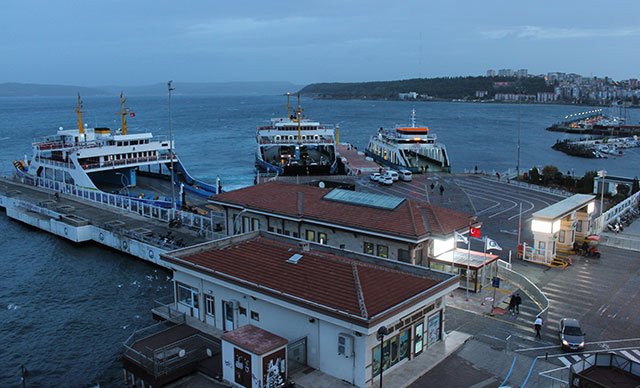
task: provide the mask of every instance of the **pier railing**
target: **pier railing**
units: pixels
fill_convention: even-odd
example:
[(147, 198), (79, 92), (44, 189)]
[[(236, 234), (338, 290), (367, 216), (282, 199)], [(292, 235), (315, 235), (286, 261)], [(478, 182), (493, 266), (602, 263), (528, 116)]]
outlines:
[(115, 194), (106, 193), (95, 189), (84, 188), (46, 178), (39, 177), (32, 182), (22, 181), (22, 183), (31, 183), (35, 186), (54, 191), (55, 192), (77, 197), (87, 201), (97, 203), (129, 212), (136, 213), (141, 216), (162, 221), (167, 223), (176, 222), (181, 226), (185, 226), (197, 230), (200, 236), (210, 239), (220, 238), (221, 236), (217, 230), (217, 226), (223, 218), (222, 214), (211, 212), (209, 217), (181, 210), (168, 208), (156, 205), (162, 201), (143, 198), (136, 198)]

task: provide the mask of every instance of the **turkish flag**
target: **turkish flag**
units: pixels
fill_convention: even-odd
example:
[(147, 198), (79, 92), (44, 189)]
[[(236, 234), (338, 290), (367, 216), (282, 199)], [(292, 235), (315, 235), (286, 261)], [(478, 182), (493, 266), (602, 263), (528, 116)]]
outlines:
[(135, 117), (136, 116), (135, 112), (130, 112), (129, 115), (131, 117)]
[(481, 237), (481, 233), (480, 228), (470, 227), (470, 236), (475, 238), (479, 238)]

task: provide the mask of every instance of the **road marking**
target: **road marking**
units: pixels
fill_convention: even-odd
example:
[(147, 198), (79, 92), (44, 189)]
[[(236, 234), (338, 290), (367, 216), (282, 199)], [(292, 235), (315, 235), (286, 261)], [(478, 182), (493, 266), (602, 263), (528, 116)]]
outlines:
[(639, 360), (635, 357), (629, 352), (625, 350), (622, 350), (619, 352), (631, 360), (637, 363), (640, 363), (640, 360)]
[(576, 362), (578, 362), (582, 360), (582, 358), (576, 355), (571, 355), (570, 357)]
[(631, 351), (635, 354), (639, 356), (640, 358), (640, 350), (636, 349), (632, 349)]
[(560, 357), (556, 357), (566, 366), (571, 366), (572, 364), (572, 362), (567, 359), (563, 356), (558, 356)]

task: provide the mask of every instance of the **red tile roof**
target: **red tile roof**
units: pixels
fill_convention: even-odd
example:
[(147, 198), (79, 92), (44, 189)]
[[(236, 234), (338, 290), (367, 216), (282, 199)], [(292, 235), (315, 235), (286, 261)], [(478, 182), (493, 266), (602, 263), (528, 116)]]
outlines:
[(232, 331), (223, 334), (222, 339), (238, 346), (256, 355), (262, 355), (273, 350), (280, 348), (288, 343), (287, 339), (274, 334), (252, 325), (244, 325)]
[[(344, 226), (416, 239), (422, 238), (430, 234), (439, 235), (447, 235), (468, 226), (470, 215), (420, 202), (409, 199), (405, 200), (394, 209), (390, 210), (333, 201), (322, 198), (332, 189), (323, 189), (311, 186), (271, 182), (216, 195), (211, 199), (214, 203), (234, 205), (291, 217), (301, 217), (305, 219), (325, 222)], [(303, 195), (302, 215), (298, 205), (299, 193)]]
[[(442, 283), (442, 281), (417, 274), (368, 263), (315, 250), (301, 251), (298, 245), (275, 240), (260, 235), (223, 247), (209, 248), (193, 253), (188, 249), (183, 253), (168, 254), (166, 260), (187, 268), (191, 268), (208, 275), (228, 281), (238, 281), (245, 285), (293, 302), (305, 304), (331, 312), (366, 320), (389, 309), (399, 305), (411, 298)], [(297, 253), (303, 256), (296, 264), (286, 262), (290, 257)]]

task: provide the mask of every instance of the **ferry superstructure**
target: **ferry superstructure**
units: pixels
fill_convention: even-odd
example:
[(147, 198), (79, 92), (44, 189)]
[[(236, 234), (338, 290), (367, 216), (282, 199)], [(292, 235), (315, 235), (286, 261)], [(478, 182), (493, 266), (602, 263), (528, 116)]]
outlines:
[(450, 163), (448, 154), (444, 145), (437, 142), (437, 135), (430, 134), (428, 126), (415, 126), (415, 110), (412, 110), (411, 126), (398, 126), (391, 130), (380, 129), (377, 134), (371, 137), (365, 153), (381, 165), (396, 169), (406, 169), (414, 173), (437, 172), (450, 172)]
[(186, 171), (173, 151), (174, 147), (169, 138), (155, 136), (151, 133), (128, 133), (127, 117), (136, 115), (125, 108), (125, 98), (121, 94), (121, 128), (117, 130), (101, 127), (90, 128), (83, 123), (81, 99), (78, 95), (77, 116), (77, 128), (71, 129), (60, 128), (56, 134), (35, 140), (32, 144), (32, 155), (30, 159), (13, 161), (18, 177), (33, 183), (43, 180), (58, 182), (86, 189), (111, 192), (115, 191), (123, 195), (139, 197), (144, 200), (152, 200), (158, 205), (169, 207), (180, 201), (180, 198), (162, 198), (160, 193), (151, 193), (150, 198), (144, 198), (144, 194), (132, 194), (137, 185), (138, 175), (145, 175), (170, 181), (170, 171), (174, 169), (174, 183), (187, 182), (183, 187), (202, 191), (201, 195), (208, 196), (215, 194), (215, 189), (200, 182), (199, 186), (188, 182), (193, 180)]
[(287, 117), (281, 118), (272, 118), (269, 125), (258, 127), (256, 133), (257, 148), (256, 153), (256, 167), (259, 173), (283, 175), (322, 175), (335, 174), (337, 170), (336, 144), (338, 140), (338, 127), (306, 119), (302, 114), (303, 110), (300, 105), (300, 97), (298, 93), (298, 107), (291, 113), (290, 94), (287, 94)]

